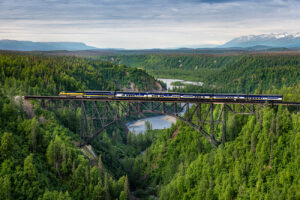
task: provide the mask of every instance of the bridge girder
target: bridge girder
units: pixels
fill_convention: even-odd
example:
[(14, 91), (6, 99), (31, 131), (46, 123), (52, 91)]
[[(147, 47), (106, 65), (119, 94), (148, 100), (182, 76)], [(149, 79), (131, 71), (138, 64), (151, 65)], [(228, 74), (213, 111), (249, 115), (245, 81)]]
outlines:
[[(235, 114), (254, 114), (254, 106), (252, 107), (248, 105), (242, 105), (241, 111), (237, 112), (235, 106), (224, 104), (217, 106), (213, 104), (206, 104), (198, 103), (193, 105), (191, 103), (179, 103), (175, 102), (171, 103), (159, 102), (117, 102), (103, 101), (102, 103), (81, 101), (81, 119), (80, 142), (80, 146), (86, 145), (88, 144), (108, 127), (123, 120), (128, 116), (141, 115), (147, 113), (166, 114), (172, 116), (190, 126), (198, 132), (216, 148), (221, 144), (226, 142), (226, 129), (227, 111), (231, 112)], [(218, 124), (222, 124), (222, 136), (220, 137), (215, 135)], [(219, 109), (217, 118), (214, 114), (215, 109)], [(203, 109), (203, 105), (208, 105), (210, 109)], [(98, 129), (91, 129), (92, 126), (97, 126)], [(206, 124), (211, 125), (208, 131)], [(100, 126), (97, 122), (100, 121)], [(190, 108), (191, 105), (194, 108)]]
[[(46, 102), (57, 108), (64, 105), (56, 101), (60, 100), (74, 102), (81, 102), (80, 142), (80, 146), (88, 144), (104, 130), (111, 125), (119, 121), (121, 121), (128, 116), (137, 115), (141, 115), (148, 112), (160, 114), (166, 114), (172, 116), (190, 126), (198, 132), (212, 144), (216, 148), (226, 141), (226, 127), (227, 113), (250, 115), (255, 113), (255, 109), (254, 105), (268, 105), (273, 107), (274, 105), (295, 106), (299, 108), (300, 102), (280, 102), (276, 101), (267, 103), (256, 100), (216, 100), (190, 99), (186, 100), (165, 98), (154, 99), (144, 98), (121, 98), (96, 98), (49, 96), (24, 96), (24, 100), (41, 100), (41, 104), (42, 108), (47, 108)], [(216, 131), (220, 124), (222, 124), (222, 133), (221, 137), (215, 135)], [(214, 116), (214, 110), (219, 108), (218, 117)], [(210, 106), (207, 110), (203, 109), (203, 105)], [(183, 116), (179, 115), (185, 110), (187, 111)], [(193, 109), (189, 109), (191, 104), (195, 105)], [(74, 109), (74, 105), (68, 107)], [(236, 105), (240, 105), (238, 109), (236, 109)]]

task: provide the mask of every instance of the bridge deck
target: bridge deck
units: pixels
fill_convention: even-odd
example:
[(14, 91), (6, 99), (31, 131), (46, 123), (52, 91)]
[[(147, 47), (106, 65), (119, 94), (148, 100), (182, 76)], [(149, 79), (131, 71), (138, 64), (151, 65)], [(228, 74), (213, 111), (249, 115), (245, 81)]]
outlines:
[[(183, 98), (185, 99), (179, 98), (154, 98), (132, 97), (115, 97), (111, 98), (105, 97), (98, 98), (100, 97), (94, 97), (89, 98), (85, 97), (73, 97), (69, 96), (65, 97), (61, 96), (24, 96), (24, 99), (29, 100), (35, 100), (33, 99), (40, 100), (67, 100), (88, 101), (117, 101), (138, 102), (157, 102), (190, 103), (202, 103), (223, 104), (265, 104), (266, 102), (267, 101), (255, 100), (244, 100), (240, 99), (236, 100), (232, 99), (205, 99)], [(297, 106), (300, 106), (300, 102), (288, 102), (272, 101), (268, 101), (268, 104), (275, 105)]]

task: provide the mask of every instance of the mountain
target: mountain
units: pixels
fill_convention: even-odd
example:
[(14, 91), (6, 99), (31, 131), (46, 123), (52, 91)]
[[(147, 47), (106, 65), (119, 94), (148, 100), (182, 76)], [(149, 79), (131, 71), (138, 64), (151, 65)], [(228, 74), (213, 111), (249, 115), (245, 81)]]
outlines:
[(271, 48), (274, 47), (296, 48), (300, 47), (300, 33), (295, 34), (291, 34), (285, 33), (276, 34), (270, 33), (272, 34), (253, 35), (245, 36), (238, 37), (231, 40), (223, 45), (219, 46), (222, 48), (240, 47), (244, 48), (256, 46), (266, 46)]
[(95, 49), (97, 48), (91, 46), (87, 46), (86, 44), (78, 42), (37, 42), (27, 41), (7, 40), (0, 40), (0, 49), (3, 50), (8, 50), (27, 51), (45, 51), (64, 50), (74, 51), (79, 50), (86, 50)]

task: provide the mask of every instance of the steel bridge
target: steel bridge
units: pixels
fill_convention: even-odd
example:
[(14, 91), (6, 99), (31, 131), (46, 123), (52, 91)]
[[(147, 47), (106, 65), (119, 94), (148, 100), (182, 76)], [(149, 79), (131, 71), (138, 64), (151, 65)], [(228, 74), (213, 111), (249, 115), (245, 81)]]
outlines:
[[(205, 138), (216, 148), (226, 141), (226, 120), (228, 120), (227, 114), (230, 112), (234, 114), (250, 115), (255, 113), (255, 105), (263, 105), (274, 106), (278, 105), (293, 106), (300, 106), (300, 102), (288, 102), (251, 100), (241, 99), (237, 100), (231, 99), (204, 99), (156, 98), (134, 97), (114, 97), (110, 98), (106, 97), (98, 98), (100, 97), (89, 98), (85, 97), (59, 96), (24, 96), (24, 100), (41, 100), (42, 107), (45, 107), (46, 102), (59, 100), (66, 101), (75, 101), (80, 103), (81, 109), (80, 136), (80, 142), (79, 146), (87, 145), (109, 126), (123, 120), (129, 116), (134, 116), (145, 113), (149, 113), (166, 114), (172, 116), (190, 126)], [(222, 135), (217, 136), (216, 133), (218, 127), (222, 129)], [(214, 117), (214, 111), (217, 110), (218, 115)], [(192, 105), (193, 109), (189, 109)]]

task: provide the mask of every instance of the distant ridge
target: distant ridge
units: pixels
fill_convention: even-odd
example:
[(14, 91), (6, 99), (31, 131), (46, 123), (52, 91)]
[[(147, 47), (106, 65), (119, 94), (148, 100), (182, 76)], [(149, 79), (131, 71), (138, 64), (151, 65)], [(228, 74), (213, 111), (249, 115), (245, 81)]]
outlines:
[(271, 48), (274, 47), (279, 48), (277, 47), (290, 48), (299, 48), (300, 46), (300, 33), (294, 34), (282, 33), (278, 34), (270, 33), (272, 34), (253, 35), (243, 36), (235, 38), (231, 40), (223, 45), (219, 46), (219, 48), (229, 48), (236, 47), (243, 48), (263, 46)]
[(87, 46), (86, 44), (78, 42), (36, 42), (28, 41), (8, 40), (0, 40), (0, 49), (2, 50), (6, 50), (27, 51), (47, 51), (66, 50), (71, 51), (86, 50), (95, 49), (97, 48), (91, 46)]

